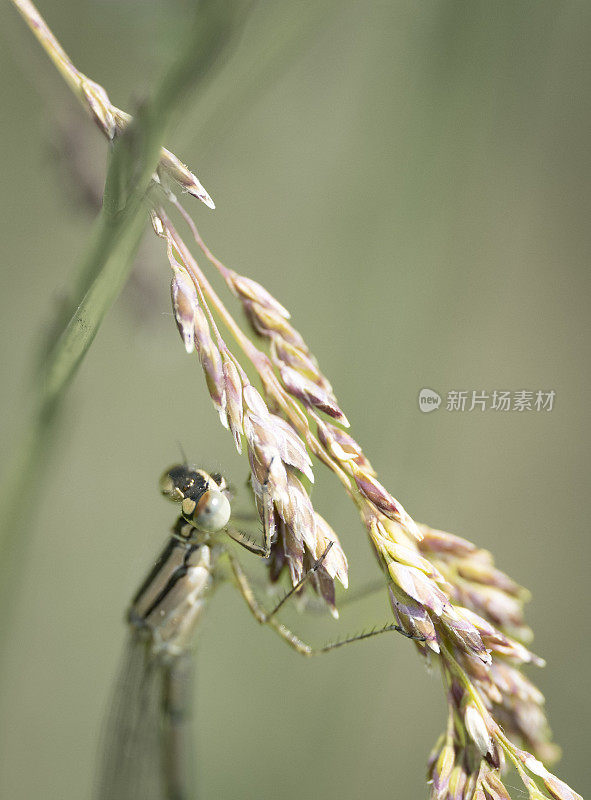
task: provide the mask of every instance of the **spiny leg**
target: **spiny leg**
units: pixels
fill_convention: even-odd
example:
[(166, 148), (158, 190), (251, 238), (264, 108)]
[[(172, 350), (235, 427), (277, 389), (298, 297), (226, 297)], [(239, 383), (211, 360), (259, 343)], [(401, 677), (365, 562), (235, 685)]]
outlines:
[(393, 623), (387, 624), (380, 628), (375, 628), (369, 631), (350, 637), (335, 641), (315, 650), (318, 653), (325, 653), (351, 643), (367, 639), (388, 632), (396, 632), (407, 638), (422, 642), (426, 641), (425, 637), (421, 636), (416, 636), (406, 631), (399, 625)]
[(275, 616), (282, 606), (302, 588), (305, 584), (320, 567), (334, 543), (331, 540), (318, 560), (317, 559), (310, 569), (308, 569), (300, 579), (283, 597), (270, 612), (266, 613), (266, 621), (268, 622), (271, 618)]
[[(385, 584), (384, 577), (367, 583), (358, 589), (350, 589), (340, 595), (338, 601), (338, 606), (339, 610), (379, 592), (383, 592), (385, 588)], [(325, 615), (328, 610), (326, 602), (317, 597), (307, 595), (300, 598), (301, 609), (307, 614), (321, 615)], [(252, 586), (261, 589), (268, 587), (268, 579), (250, 576), (249, 580)], [(282, 605), (288, 597), (284, 597), (281, 601)]]
[(228, 551), (227, 553), (232, 571), (238, 588), (249, 609), (257, 621), (261, 624), (267, 624), (274, 630), (294, 649), (302, 655), (312, 655), (312, 649), (294, 634), (284, 625), (273, 618), (268, 621), (266, 612), (259, 603), (256, 598), (245, 573), (240, 563), (234, 554)]
[(319, 648), (315, 648), (303, 641), (286, 626), (275, 619), (273, 615), (276, 609), (271, 614), (267, 613), (257, 600), (246, 575), (240, 563), (234, 554), (228, 551), (228, 556), (231, 568), (239, 590), (252, 614), (259, 623), (268, 625), (291, 647), (303, 656), (310, 656), (325, 653), (347, 644), (391, 631), (396, 631), (407, 637), (420, 641), (424, 641), (424, 637), (417, 637), (408, 633), (398, 625), (387, 625), (382, 628), (335, 642)]
[(258, 544), (245, 533), (236, 528), (228, 527), (226, 531), (229, 537), (243, 548), (256, 555), (263, 558), (268, 558), (270, 554), (270, 543), (268, 550), (266, 543), (262, 545)]
[[(297, 583), (288, 591), (284, 595), (270, 612), (266, 613), (265, 623), (267, 623), (280, 609), (287, 601), (297, 593), (321, 566), (333, 544), (332, 540), (328, 544), (321, 556), (315, 561), (311, 568), (307, 570)], [(259, 551), (253, 551), (253, 547), (260, 547), (249, 539), (239, 539), (233, 534), (239, 533), (241, 537), (245, 537), (246, 535), (234, 530), (227, 530), (232, 539), (249, 551), (260, 553)]]
[(267, 481), (261, 486), (263, 495), (261, 502), (263, 510), (263, 515), (262, 519), (263, 527), (263, 544), (261, 545), (252, 540), (249, 536), (238, 529), (231, 526), (227, 528), (228, 535), (236, 542), (250, 552), (265, 559), (270, 556), (274, 530), (274, 521), (272, 517), (273, 511), (273, 504), (269, 497)]
[[(296, 584), (290, 588), (271, 611), (266, 614), (267, 621), (277, 614), (277, 613), (286, 602), (298, 592), (321, 566), (334, 543), (330, 541), (321, 555), (314, 563), (304, 574)], [(362, 598), (383, 588), (383, 581), (360, 588), (359, 591), (352, 593), (351, 598), (348, 593), (339, 603), (341, 607)], [(326, 605), (323, 603), (323, 610), (326, 610)], [(361, 638), (366, 638), (365, 635)]]

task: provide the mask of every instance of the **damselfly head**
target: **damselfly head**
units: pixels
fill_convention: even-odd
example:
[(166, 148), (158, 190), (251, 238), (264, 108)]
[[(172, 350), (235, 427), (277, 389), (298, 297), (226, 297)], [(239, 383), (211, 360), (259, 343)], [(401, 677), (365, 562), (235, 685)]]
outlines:
[(174, 466), (165, 471), (160, 479), (160, 489), (163, 495), (175, 502), (182, 502), (182, 514), (186, 521), (198, 529), (208, 532), (215, 532), (224, 529), (229, 521), (231, 514), (231, 508), (229, 500), (225, 492), (226, 483), (222, 476), (217, 474), (213, 476), (202, 470), (182, 464)]
[(185, 464), (179, 464), (171, 467), (162, 474), (159, 484), (162, 494), (174, 502), (181, 502), (188, 496), (199, 498), (207, 488), (207, 474)]

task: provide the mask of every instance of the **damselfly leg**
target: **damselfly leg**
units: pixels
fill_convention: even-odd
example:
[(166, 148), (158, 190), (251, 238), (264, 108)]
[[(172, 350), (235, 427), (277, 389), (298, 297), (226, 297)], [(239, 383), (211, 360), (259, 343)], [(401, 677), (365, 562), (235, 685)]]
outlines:
[(160, 484), (163, 494), (180, 504), (182, 512), (161, 554), (133, 598), (127, 617), (130, 630), (125, 666), (115, 695), (110, 723), (106, 729), (105, 756), (102, 763), (97, 797), (101, 800), (189, 800), (194, 797), (193, 754), (190, 723), (192, 650), (196, 628), (209, 597), (225, 574), (217, 567), (222, 558), (228, 559), (231, 573), (242, 596), (255, 619), (273, 630), (293, 649), (306, 656), (328, 652), (344, 645), (390, 631), (406, 632), (393, 625), (316, 648), (308, 644), (277, 619), (277, 614), (322, 568), (332, 542), (269, 613), (257, 600), (245, 571), (229, 546), (228, 536), (248, 551), (264, 557), (270, 556), (275, 523), (270, 517), (271, 504), (263, 501), (263, 545), (256, 544), (232, 525), (229, 493), (224, 479), (181, 464), (164, 473)]
[[(271, 505), (267, 484), (266, 482), (261, 485), (262, 502), (261, 500), (262, 519), (263, 545), (257, 543), (237, 527), (233, 525), (229, 525), (226, 531), (231, 539), (240, 544), (243, 548), (256, 555), (265, 559), (269, 558), (274, 536), (274, 521), (271, 514)], [(259, 519), (254, 514), (251, 519)]]
[(317, 655), (328, 652), (342, 646), (389, 632), (397, 632), (408, 638), (424, 641), (424, 637), (417, 637), (409, 633), (399, 626), (394, 624), (388, 624), (380, 628), (336, 641), (320, 647), (309, 645), (286, 626), (275, 618), (277, 611), (292, 597), (305, 581), (309, 579), (315, 570), (320, 564), (318, 563), (307, 572), (297, 586), (288, 592), (275, 607), (271, 612), (266, 612), (257, 599), (249, 580), (240, 562), (232, 552), (227, 553), (236, 584), (251, 613), (260, 624), (267, 625), (273, 630), (291, 647), (302, 655), (307, 656)]

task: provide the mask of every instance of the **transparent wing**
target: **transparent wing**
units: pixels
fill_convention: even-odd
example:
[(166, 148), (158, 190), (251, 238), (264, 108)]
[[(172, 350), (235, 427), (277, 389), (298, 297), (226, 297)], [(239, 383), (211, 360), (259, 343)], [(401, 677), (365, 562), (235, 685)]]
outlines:
[(137, 633), (132, 633), (128, 642), (112, 700), (112, 707), (101, 737), (101, 756), (95, 796), (97, 800), (191, 800), (194, 796), (194, 782), (191, 777), (194, 752), (192, 748), (190, 703), (192, 691), (192, 660), (190, 654), (162, 659), (153, 657), (148, 643)]

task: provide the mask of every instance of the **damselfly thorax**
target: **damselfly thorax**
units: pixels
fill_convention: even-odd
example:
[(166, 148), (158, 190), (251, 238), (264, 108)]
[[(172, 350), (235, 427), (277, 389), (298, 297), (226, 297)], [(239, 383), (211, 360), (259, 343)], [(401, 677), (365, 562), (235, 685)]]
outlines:
[(225, 549), (222, 539), (226, 534), (231, 512), (228, 487), (222, 477), (184, 465), (178, 465), (166, 471), (160, 479), (160, 488), (164, 495), (181, 506), (181, 512), (161, 553), (133, 598), (127, 614), (130, 633), (123, 666), (114, 697), (112, 713), (104, 734), (104, 750), (97, 795), (100, 800), (184, 800), (193, 797), (194, 777), (194, 752), (191, 733), (192, 658), (190, 653), (195, 637), (195, 629), (202, 615), (209, 596), (218, 582), (217, 564)]
[(153, 655), (178, 655), (190, 648), (195, 628), (202, 614), (209, 595), (215, 586), (214, 576), (217, 563), (224, 550), (219, 534), (229, 523), (231, 510), (228, 489), (224, 478), (180, 464), (168, 470), (161, 477), (160, 486), (162, 493), (173, 501), (181, 503), (182, 513), (172, 530), (170, 538), (154, 566), (133, 598), (127, 617), (131, 627), (150, 639), (150, 647)]

